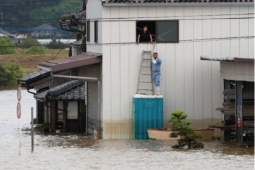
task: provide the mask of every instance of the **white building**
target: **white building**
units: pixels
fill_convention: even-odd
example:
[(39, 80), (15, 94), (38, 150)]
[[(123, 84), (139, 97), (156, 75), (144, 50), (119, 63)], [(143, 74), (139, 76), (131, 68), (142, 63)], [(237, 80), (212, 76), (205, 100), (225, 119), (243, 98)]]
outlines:
[[(193, 121), (193, 126), (195, 129), (206, 128), (219, 122), (222, 118), (222, 114), (214, 109), (222, 106), (222, 98), (223, 80), (220, 75), (220, 62), (204, 61), (200, 60), (201, 56), (233, 57), (242, 58), (254, 58), (254, 1), (234, 1), (230, 2), (209, 0), (210, 1), (185, 1), (155, 0), (151, 1), (143, 0), (121, 0), (117, 1), (111, 0), (87, 0), (86, 8), (88, 24), (87, 33), (87, 51), (90, 52), (102, 53), (102, 106), (101, 113), (102, 117), (103, 139), (126, 139), (132, 137), (132, 97), (136, 92), (139, 71), (142, 53), (143, 50), (153, 50), (159, 52), (159, 57), (163, 60), (161, 82), (161, 91), (164, 97), (164, 126), (168, 127), (167, 121), (170, 117), (170, 113), (175, 110), (183, 110), (188, 114), (188, 118)], [(163, 38), (158, 38), (155, 48), (153, 44), (136, 44), (137, 32), (137, 28), (143, 24), (146, 24), (157, 37), (163, 34)], [(164, 37), (164, 27), (176, 29), (170, 37)], [(173, 42), (163, 42), (166, 39)], [(220, 136), (219, 130), (215, 135)], [(157, 27), (153, 30), (153, 26)]]

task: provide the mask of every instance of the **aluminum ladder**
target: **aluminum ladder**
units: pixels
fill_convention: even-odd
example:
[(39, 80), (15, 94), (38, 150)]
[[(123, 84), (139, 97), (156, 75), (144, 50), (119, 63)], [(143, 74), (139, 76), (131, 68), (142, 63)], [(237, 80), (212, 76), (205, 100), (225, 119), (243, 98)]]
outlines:
[(152, 78), (151, 62), (152, 52), (150, 51), (143, 51), (142, 56), (142, 58), (141, 62), (139, 75), (138, 80), (138, 82), (136, 94), (150, 95), (154, 95), (154, 90)]

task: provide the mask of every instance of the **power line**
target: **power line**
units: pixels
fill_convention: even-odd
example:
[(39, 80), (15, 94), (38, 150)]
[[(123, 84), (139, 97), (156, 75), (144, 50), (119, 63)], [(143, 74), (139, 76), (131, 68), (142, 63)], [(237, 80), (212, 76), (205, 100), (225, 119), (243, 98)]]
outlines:
[[(52, 60), (54, 60), (60, 53), (65, 47), (64, 45), (55, 56), (55, 58), (54, 56)], [(70, 40), (76, 32), (74, 32), (69, 38), (67, 42), (64, 44), (67, 45), (68, 44)]]
[(0, 3), (0, 6), (10, 6), (25, 5), (35, 5), (33, 4), (39, 5), (43, 5), (55, 3), (57, 2), (25, 2), (23, 3)]
[[(229, 16), (236, 15), (234, 16), (241, 15), (252, 15), (255, 13), (247, 13), (245, 14), (223, 14), (209, 15), (205, 15), (187, 16), (166, 16), (148, 17), (135, 17), (117, 18), (88, 18), (85, 20), (83, 21), (88, 21), (95, 22), (93, 21), (104, 22), (120, 22), (135, 21), (139, 21), (139, 19), (143, 18), (147, 19), (145, 18), (151, 19), (149, 18), (156, 19), (160, 18), (165, 19), (172, 18), (178, 20), (214, 20), (221, 19), (219, 20), (226, 19), (251, 19), (255, 17), (245, 16), (247, 17), (238, 17), (232, 18), (234, 17), (222, 18), (184, 18), (177, 18), (180, 17), (194, 17), (201, 16), (199, 17), (216, 16)], [(61, 19), (23, 19), (21, 20), (0, 20), (0, 22), (37, 22), (54, 21), (58, 21)], [(133, 20), (130, 20), (131, 19)]]
[(137, 19), (146, 18), (144, 19), (149, 18), (171, 18), (186, 17), (202, 17), (217, 16), (231, 16), (236, 15), (234, 16), (239, 15), (239, 16), (242, 15), (252, 15), (255, 13), (243, 13), (241, 14), (220, 14), (204, 15), (195, 15), (189, 16), (191, 15), (175, 16), (164, 16), (148, 17), (127, 17), (123, 18), (125, 17), (119, 18), (87, 18), (87, 20), (98, 20), (113, 19)]
[[(246, 39), (254, 39), (254, 36), (241, 36), (239, 37), (230, 37), (214, 38), (197, 39), (195, 39), (179, 40), (179, 44), (180, 43), (199, 42), (200, 42), (217, 41), (231, 40)], [(138, 44), (135, 42), (123, 42), (119, 43), (99, 43), (91, 44), (87, 44), (87, 46), (101, 46), (105, 45), (103, 46), (112, 45), (127, 45)], [(11, 48), (15, 47), (17, 46), (0, 46), (0, 47)], [(47, 46), (45, 45), (32, 45), (29, 47), (36, 46)], [(67, 45), (67, 44), (75, 33), (73, 34), (72, 35), (68, 41), (65, 45)], [(178, 42), (176, 43), (174, 44), (178, 44)], [(157, 43), (160, 44), (162, 43)], [(164, 44), (166, 44), (165, 42)]]

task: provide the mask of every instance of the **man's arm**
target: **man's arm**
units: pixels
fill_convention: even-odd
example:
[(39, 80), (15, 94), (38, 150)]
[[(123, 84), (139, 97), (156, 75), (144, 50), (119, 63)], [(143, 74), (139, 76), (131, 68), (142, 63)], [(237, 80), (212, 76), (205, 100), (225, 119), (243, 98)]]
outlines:
[(150, 33), (149, 37), (150, 35), (150, 42), (153, 43), (152, 35)]
[(163, 61), (159, 58), (157, 58), (156, 62), (157, 64), (161, 64), (162, 62)]
[(140, 33), (138, 36), (137, 43), (141, 42), (140, 41)]

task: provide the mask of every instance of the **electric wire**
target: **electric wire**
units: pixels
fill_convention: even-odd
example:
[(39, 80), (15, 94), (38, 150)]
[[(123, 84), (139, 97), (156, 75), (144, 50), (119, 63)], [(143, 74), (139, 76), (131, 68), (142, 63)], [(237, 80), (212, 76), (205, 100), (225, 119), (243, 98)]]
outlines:
[[(179, 21), (192, 20), (194, 21), (199, 20), (233, 20), (250, 19), (254, 19), (254, 17), (249, 17), (250, 16), (246, 17), (239, 17), (231, 18), (233, 17), (227, 18), (187, 18), (173, 18), (173, 20), (181, 20)], [(105, 20), (89, 19), (82, 20), (85, 22), (87, 21), (92, 22), (127, 22), (138, 21), (142, 21), (144, 20), (139, 20), (139, 18), (135, 19), (123, 18), (120, 20), (112, 18), (112, 19)], [(25, 19), (21, 20), (0, 20), (0, 22), (17, 22), (15, 23), (24, 22), (43, 22), (48, 21), (46, 22), (55, 21), (60, 21), (60, 19), (40, 19), (32, 20)], [(168, 19), (165, 17), (160, 17), (160, 18), (164, 19)], [(191, 15), (190, 17), (192, 17)]]
[(59, 50), (59, 52), (55, 55), (56, 56), (51, 59), (54, 60), (60, 53), (65, 47), (65, 45), (67, 45), (73, 36), (74, 36), (75, 32), (69, 37), (69, 39), (68, 40), (63, 47)]
[[(182, 43), (197, 42), (201, 42), (216, 41), (232, 40), (247, 39), (254, 39), (254, 36), (241, 36), (239, 37), (228, 37), (216, 38), (212, 38), (196, 39), (192, 39), (182, 40), (178, 40), (180, 41), (175, 43), (175, 44)], [(92, 44), (88, 43), (85, 45), (90, 46), (104, 46), (113, 45), (111, 46), (117, 45), (115, 46), (122, 45), (130, 45), (137, 44), (137, 42), (122, 42), (120, 43), (94, 43)], [(17, 46), (0, 46), (0, 48), (12, 48)], [(36, 46), (47, 46), (45, 45), (32, 45), (29, 47)], [(65, 45), (67, 45), (67, 44), (75, 33), (74, 33)], [(163, 44), (167, 44), (163, 42), (161, 43)], [(157, 43), (157, 44), (161, 44), (158, 42)]]

